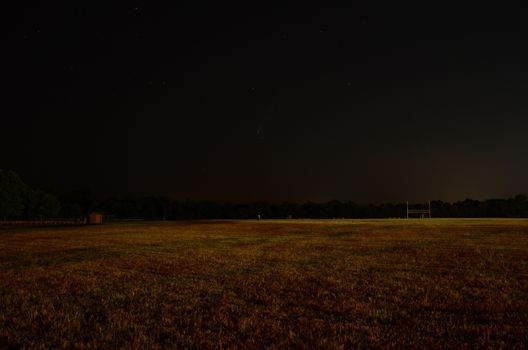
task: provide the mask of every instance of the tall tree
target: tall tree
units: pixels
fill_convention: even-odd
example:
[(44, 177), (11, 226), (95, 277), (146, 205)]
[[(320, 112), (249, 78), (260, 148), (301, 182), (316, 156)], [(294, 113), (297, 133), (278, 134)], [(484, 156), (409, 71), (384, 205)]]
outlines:
[(19, 177), (15, 172), (6, 170), (0, 170), (0, 218), (6, 219), (9, 218), (16, 218), (22, 216), (24, 209), (24, 198), (26, 193), (30, 190)]

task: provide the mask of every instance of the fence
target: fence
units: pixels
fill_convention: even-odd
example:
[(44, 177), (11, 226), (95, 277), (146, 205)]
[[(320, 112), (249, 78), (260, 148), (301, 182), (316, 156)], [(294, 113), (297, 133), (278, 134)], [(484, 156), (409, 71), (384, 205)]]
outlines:
[(83, 225), (87, 223), (85, 218), (81, 219), (58, 219), (36, 220), (3, 220), (5, 221), (0, 220), (0, 226), (50, 226), (73, 225)]

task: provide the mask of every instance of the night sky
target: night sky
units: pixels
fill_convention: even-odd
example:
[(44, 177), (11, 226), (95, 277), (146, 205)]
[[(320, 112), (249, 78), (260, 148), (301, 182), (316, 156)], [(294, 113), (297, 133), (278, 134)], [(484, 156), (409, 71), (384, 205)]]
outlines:
[(86, 188), (102, 196), (137, 195), (167, 195), (179, 199), (208, 199), (220, 201), (340, 201), (370, 202), (477, 199), (511, 196), (528, 190), (528, 21), (521, 9), (501, 7), (499, 1), (492, 7), (351, 7), (347, 8), (293, 7), (220, 7), (201, 2), (199, 6), (161, 7), (149, 2), (128, 1), (125, 6), (110, 1), (101, 6), (73, 3), (13, 9), (9, 15), (14, 23), (3, 44), (5, 101), (0, 124), (0, 168), (15, 170), (27, 184), (61, 193)]

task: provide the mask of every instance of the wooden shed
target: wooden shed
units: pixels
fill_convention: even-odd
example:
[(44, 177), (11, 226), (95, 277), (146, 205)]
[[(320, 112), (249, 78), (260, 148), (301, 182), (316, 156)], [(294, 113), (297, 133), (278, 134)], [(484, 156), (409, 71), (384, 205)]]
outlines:
[(87, 224), (102, 224), (103, 222), (103, 214), (94, 212), (88, 214), (87, 220)]

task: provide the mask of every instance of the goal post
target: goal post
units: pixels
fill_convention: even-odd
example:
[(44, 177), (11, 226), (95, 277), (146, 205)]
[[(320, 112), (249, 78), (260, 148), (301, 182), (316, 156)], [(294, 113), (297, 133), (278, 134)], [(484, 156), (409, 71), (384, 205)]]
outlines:
[(410, 206), (408, 200), (406, 203), (406, 218), (409, 219), (411, 213), (411, 215), (415, 214), (419, 215), (419, 218), (431, 218), (431, 203), (432, 202), (428, 201), (427, 208), (424, 208), (423, 205), (420, 207), (415, 206), (417, 205), (412, 205)]

